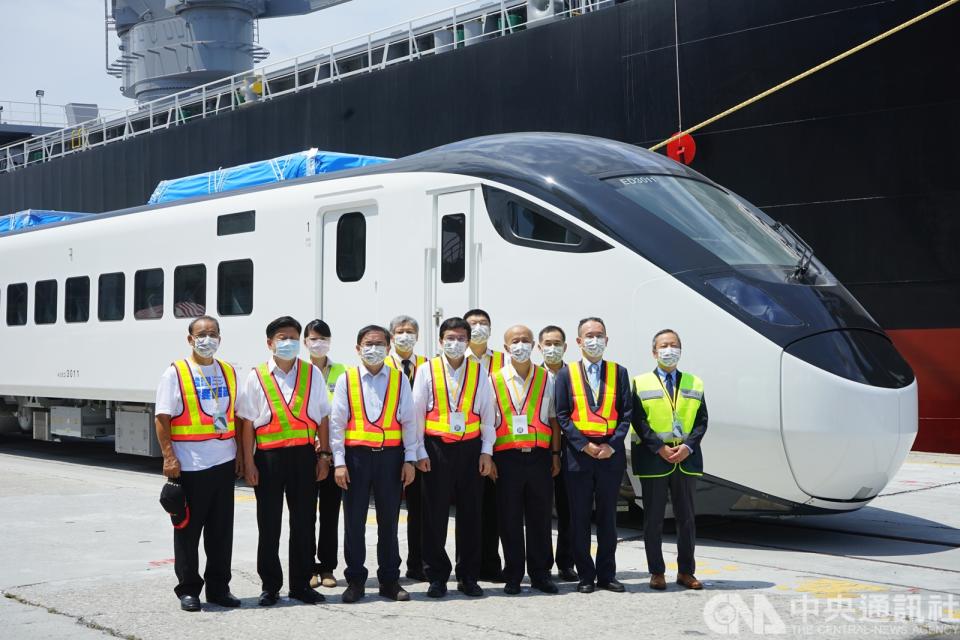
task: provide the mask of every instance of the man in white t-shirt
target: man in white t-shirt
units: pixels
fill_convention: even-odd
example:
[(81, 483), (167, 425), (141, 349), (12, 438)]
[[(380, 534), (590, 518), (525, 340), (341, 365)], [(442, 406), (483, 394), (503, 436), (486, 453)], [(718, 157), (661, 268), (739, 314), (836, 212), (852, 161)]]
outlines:
[[(163, 455), (163, 475), (181, 485), (188, 506), (187, 518), (174, 528), (175, 572), (179, 582), (175, 590), (184, 611), (200, 611), (200, 591), (205, 585), (207, 602), (226, 607), (238, 607), (241, 603), (230, 591), (232, 547), (234, 522), (234, 480), (241, 472), (234, 418), (236, 398), (236, 375), (232, 366), (213, 357), (220, 345), (220, 330), (218, 320), (202, 315), (189, 323), (187, 340), (193, 350), (187, 358), (172, 363), (162, 375), (156, 396), (155, 415), (156, 432)], [(199, 575), (199, 542), (202, 533), (207, 560), (204, 576)]]

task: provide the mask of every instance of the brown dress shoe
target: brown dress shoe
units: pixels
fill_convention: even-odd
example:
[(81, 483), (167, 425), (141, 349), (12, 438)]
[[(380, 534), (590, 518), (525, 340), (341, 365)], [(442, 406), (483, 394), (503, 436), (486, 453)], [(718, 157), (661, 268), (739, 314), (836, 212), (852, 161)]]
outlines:
[(664, 574), (652, 574), (650, 578), (650, 588), (656, 590), (666, 590), (666, 583)]
[(693, 590), (703, 590), (703, 584), (691, 574), (678, 574), (676, 583), (684, 587)]

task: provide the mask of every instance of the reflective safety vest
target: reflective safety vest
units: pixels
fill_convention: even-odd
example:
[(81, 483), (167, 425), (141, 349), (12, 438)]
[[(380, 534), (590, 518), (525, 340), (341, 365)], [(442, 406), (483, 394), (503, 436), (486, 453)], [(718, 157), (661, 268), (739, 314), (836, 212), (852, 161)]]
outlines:
[(398, 417), (399, 402), (402, 382), (404, 378), (403, 373), (395, 369), (388, 369), (389, 375), (382, 411), (375, 421), (370, 420), (366, 412), (361, 381), (362, 372), (360, 367), (353, 367), (346, 371), (347, 381), (348, 403), (350, 410), (345, 433), (345, 446), (362, 446), (374, 448), (399, 447), (402, 441), (401, 428)]
[(490, 355), (489, 366), (487, 370), (488, 376), (491, 376), (502, 369), (504, 365), (505, 357), (503, 352), (493, 350)]
[(270, 449), (313, 444), (318, 424), (309, 417), (307, 410), (314, 368), (312, 364), (297, 358), (295, 365), (297, 369), (297, 377), (289, 403), (285, 401), (266, 363), (259, 365), (256, 369), (260, 383), (272, 413), (270, 422), (256, 429), (257, 446), (261, 449)]
[(541, 411), (547, 385), (547, 371), (539, 366), (533, 366), (533, 378), (522, 405), (521, 414), (526, 416), (527, 426), (527, 433), (517, 435), (514, 430), (515, 405), (508, 388), (508, 384), (502, 368), (493, 374), (493, 384), (500, 417), (497, 427), (494, 451), (502, 451), (519, 448), (550, 447), (552, 432), (551, 427), (541, 421)]
[(618, 423), (618, 413), (616, 407), (616, 383), (617, 363), (605, 360), (601, 371), (600, 396), (602, 403), (595, 412), (590, 407), (586, 375), (582, 362), (573, 364), (568, 367), (570, 377), (573, 405), (570, 418), (577, 429), (589, 438), (599, 438), (614, 434)]
[[(664, 383), (655, 371), (636, 376), (633, 380), (634, 391), (644, 410), (648, 424), (664, 444), (674, 446), (684, 441), (692, 430), (704, 396), (704, 388), (701, 379), (690, 373), (680, 373), (678, 387), (675, 391), (675, 398), (671, 399), (668, 395)], [(654, 455), (642, 445), (633, 448), (632, 458), (638, 458), (639, 465), (635, 465), (638, 477), (659, 477), (671, 474), (678, 468), (688, 475), (702, 475), (702, 457), (699, 451), (688, 457), (683, 463), (671, 464)], [(679, 436), (674, 429), (674, 414), (679, 422)], [(645, 460), (649, 456), (655, 460)]]
[(344, 374), (347, 370), (343, 364), (337, 363), (331, 363), (328, 361), (330, 368), (326, 380), (326, 385), (328, 390), (329, 398), (332, 403), (336, 383), (340, 376)]
[[(202, 441), (214, 439), (229, 439), (235, 437), (235, 427), (234, 408), (236, 395), (236, 374), (232, 366), (220, 360), (215, 360), (222, 372), (227, 387), (228, 401), (226, 412), (227, 432), (218, 433), (215, 428), (214, 417), (203, 411), (192, 370), (188, 360), (179, 360), (171, 364), (177, 372), (183, 408), (179, 415), (171, 418), (171, 440), (176, 441)], [(211, 391), (211, 400), (217, 395)]]
[[(402, 359), (394, 353), (393, 355), (388, 356), (384, 362), (386, 366), (399, 371), (403, 373)], [(414, 366), (413, 373), (415, 374), (417, 370), (422, 365), (427, 362), (427, 358), (421, 355), (413, 354), (412, 358)]]
[[(475, 411), (474, 405), (480, 382), (480, 364), (474, 360), (465, 359), (466, 367), (460, 387), (459, 398), (451, 406), (443, 355), (430, 360), (433, 390), (433, 407), (425, 417), (425, 435), (441, 436), (445, 442), (456, 442), (480, 437), (480, 415)], [(450, 411), (464, 413), (464, 431), (460, 434), (451, 430)]]

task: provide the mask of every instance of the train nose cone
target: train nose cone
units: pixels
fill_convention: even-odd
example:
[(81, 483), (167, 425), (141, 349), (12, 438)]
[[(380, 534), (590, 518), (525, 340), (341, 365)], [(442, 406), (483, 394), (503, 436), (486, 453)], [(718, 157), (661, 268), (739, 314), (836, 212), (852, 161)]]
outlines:
[(800, 489), (812, 497), (837, 501), (866, 501), (876, 496), (897, 471), (912, 446), (918, 428), (917, 387), (912, 371), (884, 335), (866, 331), (833, 331), (803, 339), (788, 346), (782, 357), (781, 426), (784, 445), (791, 470)]

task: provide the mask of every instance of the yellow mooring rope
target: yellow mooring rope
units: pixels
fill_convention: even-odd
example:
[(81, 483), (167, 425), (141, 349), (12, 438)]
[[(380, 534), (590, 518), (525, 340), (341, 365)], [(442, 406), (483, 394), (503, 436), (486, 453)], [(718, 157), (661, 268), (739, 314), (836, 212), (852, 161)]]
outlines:
[(844, 52), (809, 69), (732, 107), (649, 148), (650, 151), (655, 151), (685, 135), (693, 133), (766, 97), (842, 60), (863, 50), (870, 46), (887, 38), (959, 2), (960, 0), (947, 0), (947, 1)]

